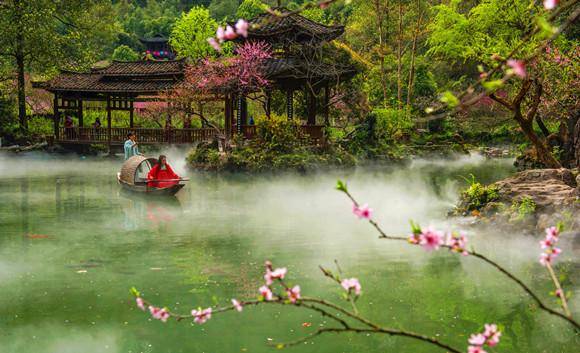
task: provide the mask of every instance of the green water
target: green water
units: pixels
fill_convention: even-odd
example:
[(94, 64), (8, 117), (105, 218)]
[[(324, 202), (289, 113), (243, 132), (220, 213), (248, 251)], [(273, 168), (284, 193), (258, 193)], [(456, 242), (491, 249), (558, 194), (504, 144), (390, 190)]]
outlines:
[[(274, 352), (266, 343), (296, 339), (329, 322), (312, 313), (291, 307), (261, 306), (216, 316), (203, 326), (172, 322), (162, 324), (137, 309), (127, 290), (132, 286), (139, 288), (148, 300), (185, 313), (195, 307), (229, 303), (230, 298), (255, 298), (262, 282), (263, 262), (268, 259), (289, 269), (289, 281), (301, 285), (303, 295), (321, 296), (340, 303), (340, 289), (319, 274), (318, 264), (332, 267), (336, 258), (346, 275), (358, 277), (364, 287), (358, 310), (385, 326), (408, 329), (434, 337), (465, 350), (467, 336), (489, 321), (503, 326), (502, 342), (493, 352), (578, 352), (579, 339), (566, 324), (536, 310), (527, 296), (484, 263), (444, 252), (430, 253), (409, 245), (378, 240), (369, 225), (352, 217), (350, 203), (333, 188), (336, 178), (346, 178), (353, 193), (376, 210), (376, 218), (388, 232), (407, 234), (409, 219), (444, 227), (450, 224), (444, 217), (464, 183), (459, 176), (473, 173), (487, 183), (511, 173), (510, 161), (489, 161), (476, 157), (455, 160), (419, 161), (406, 167), (301, 176), (223, 177), (189, 174), (192, 180), (173, 200), (159, 201), (136, 198), (121, 193), (114, 177), (120, 161), (38, 156), (15, 159), (0, 157), (0, 353), (134, 352)], [(539, 252), (538, 239), (515, 233), (503, 234), (492, 228), (471, 236), (471, 244), (522, 277), (551, 305), (549, 278), (537, 261)], [(403, 338), (349, 334), (324, 336), (286, 351), (293, 352), (442, 352), (432, 347)], [(578, 250), (570, 240), (562, 239), (562, 264), (578, 269)], [(576, 294), (570, 303), (575, 313), (579, 314), (580, 278), (576, 275), (567, 287)], [(181, 160), (173, 155), (176, 170), (185, 173)]]

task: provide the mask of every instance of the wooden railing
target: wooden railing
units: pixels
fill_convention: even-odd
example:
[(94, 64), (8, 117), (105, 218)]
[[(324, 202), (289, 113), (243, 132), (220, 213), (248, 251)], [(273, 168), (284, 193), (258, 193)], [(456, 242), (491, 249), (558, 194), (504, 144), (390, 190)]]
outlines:
[[(310, 137), (313, 141), (318, 142), (322, 141), (323, 137), (323, 130), (324, 126), (320, 125), (302, 125), (301, 127), (302, 133)], [(256, 125), (242, 125), (242, 132), (245, 139), (251, 139), (255, 136), (256, 132)]]
[[(190, 144), (200, 142), (213, 140), (217, 135), (217, 131), (212, 128), (188, 129), (164, 129), (142, 128), (111, 128), (110, 139), (108, 129), (105, 127), (98, 128), (90, 127), (74, 127), (70, 128), (60, 127), (58, 131), (58, 138), (54, 141), (62, 143), (93, 144), (108, 144), (109, 142), (114, 145), (122, 144), (127, 138), (127, 134), (131, 132), (135, 133), (140, 144)], [(323, 126), (313, 125), (305, 125), (300, 128), (307, 135), (316, 143), (320, 142), (323, 137)], [(254, 137), (256, 133), (256, 125), (247, 125), (242, 127), (242, 133), (245, 138), (250, 139)], [(218, 133), (223, 134), (223, 130)]]
[[(135, 133), (140, 144), (189, 144), (199, 142), (212, 140), (217, 135), (217, 130), (211, 128), (191, 129), (162, 129), (140, 128), (111, 128), (110, 144), (122, 144), (127, 138), (127, 134), (131, 132)], [(60, 127), (57, 142), (86, 144), (93, 143), (97, 144), (101, 143), (105, 144), (109, 144), (109, 134), (107, 128), (79, 127), (74, 127), (70, 128)]]

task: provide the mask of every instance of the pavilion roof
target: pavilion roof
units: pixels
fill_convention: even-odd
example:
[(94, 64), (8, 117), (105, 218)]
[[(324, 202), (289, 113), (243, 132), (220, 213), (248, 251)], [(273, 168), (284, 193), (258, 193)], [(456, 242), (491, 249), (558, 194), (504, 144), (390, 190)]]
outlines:
[(89, 72), (76, 72), (64, 71), (52, 79), (35, 86), (54, 92), (95, 93), (112, 93), (134, 95), (158, 93), (172, 88), (183, 81), (185, 63), (182, 59), (177, 61), (145, 61), (127, 62), (115, 61), (105, 68), (93, 69)]
[(93, 72), (98, 73), (104, 76), (118, 76), (133, 77), (154, 76), (183, 75), (185, 66), (185, 62), (182, 58), (181, 60), (164, 60), (160, 61), (150, 60), (125, 62), (123, 61), (114, 61), (107, 67), (92, 70)]
[(268, 12), (260, 14), (248, 21), (250, 25), (247, 40), (259, 40), (272, 43), (293, 42), (297, 43), (312, 42), (323, 42), (330, 41), (338, 37), (344, 33), (344, 26), (339, 25), (329, 26), (313, 21), (297, 13), (284, 8), (277, 8), (272, 10), (277, 14)]
[(338, 81), (344, 78), (349, 77), (356, 72), (354, 68), (350, 66), (341, 66), (319, 62), (307, 64), (305, 61), (290, 57), (288, 58), (274, 58), (267, 60), (264, 66), (265, 76), (270, 80), (282, 83), (294, 80), (325, 80)]

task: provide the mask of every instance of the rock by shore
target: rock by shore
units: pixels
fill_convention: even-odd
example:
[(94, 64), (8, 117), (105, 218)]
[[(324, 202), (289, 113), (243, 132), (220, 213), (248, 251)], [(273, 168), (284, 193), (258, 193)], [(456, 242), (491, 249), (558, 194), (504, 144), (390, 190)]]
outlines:
[(562, 221), (568, 229), (580, 230), (580, 176), (577, 170), (564, 169), (535, 169), (523, 171), (488, 186), (495, 192), (495, 199), (482, 206), (477, 213), (481, 221), (490, 221), (519, 226), (541, 229)]

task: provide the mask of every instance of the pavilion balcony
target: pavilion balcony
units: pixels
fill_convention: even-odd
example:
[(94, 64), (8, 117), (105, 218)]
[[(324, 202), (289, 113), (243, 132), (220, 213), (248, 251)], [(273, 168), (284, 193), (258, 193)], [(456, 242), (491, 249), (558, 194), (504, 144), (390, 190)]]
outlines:
[[(59, 127), (57, 136), (54, 141), (58, 143), (77, 144), (99, 144), (122, 145), (127, 138), (127, 134), (131, 132), (135, 133), (140, 144), (147, 144), (151, 145), (160, 144), (192, 144), (214, 140), (218, 134), (223, 136), (225, 132), (221, 129), (218, 131), (212, 128), (182, 129), (128, 128), (111, 128), (109, 133), (109, 129), (105, 127), (96, 128), (94, 127)], [(304, 125), (301, 128), (304, 135), (309, 138), (315, 143), (320, 143), (323, 139), (323, 130), (324, 126), (316, 125)], [(240, 133), (247, 139), (251, 139), (255, 137), (256, 131), (256, 125), (243, 125)]]

